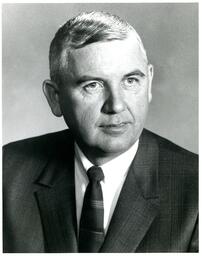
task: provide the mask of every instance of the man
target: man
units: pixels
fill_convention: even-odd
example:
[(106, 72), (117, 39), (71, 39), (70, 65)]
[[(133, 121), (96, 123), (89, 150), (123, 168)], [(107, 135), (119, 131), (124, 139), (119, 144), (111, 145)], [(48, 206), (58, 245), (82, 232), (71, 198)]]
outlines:
[(139, 36), (133, 27), (116, 16), (100, 12), (82, 13), (70, 20), (59, 29), (50, 46), (50, 80), (44, 80), (43, 89), (54, 116), (63, 116), (69, 129), (61, 132), (54, 133), (9, 144), (4, 148), (4, 252), (192, 252), (198, 252), (197, 236), (198, 196), (197, 183), (197, 156), (161, 137), (143, 129), (149, 105), (152, 98), (151, 88), (153, 75), (153, 66), (148, 62), (146, 52)]

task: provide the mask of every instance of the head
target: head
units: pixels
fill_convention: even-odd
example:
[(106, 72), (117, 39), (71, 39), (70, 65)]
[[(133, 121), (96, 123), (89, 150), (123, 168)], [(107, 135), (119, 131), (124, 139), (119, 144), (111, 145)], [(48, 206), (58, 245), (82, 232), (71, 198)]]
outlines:
[(50, 65), (50, 80), (45, 80), (43, 88), (49, 104), (54, 115), (64, 117), (65, 121), (72, 132), (78, 144), (89, 159), (96, 164), (100, 164), (117, 156), (129, 149), (138, 139), (142, 131), (147, 113), (149, 103), (152, 97), (151, 90), (151, 86), (153, 74), (153, 69), (152, 65), (148, 63), (147, 56), (141, 40), (134, 28), (130, 25), (116, 16), (101, 12), (92, 12), (90, 13), (84, 13), (70, 20), (61, 27), (56, 34), (51, 44), (49, 57)]

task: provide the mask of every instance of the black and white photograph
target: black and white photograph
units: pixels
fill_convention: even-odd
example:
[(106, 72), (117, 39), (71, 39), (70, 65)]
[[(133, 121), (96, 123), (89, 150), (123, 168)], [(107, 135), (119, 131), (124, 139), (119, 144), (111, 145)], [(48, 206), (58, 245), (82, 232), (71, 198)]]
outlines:
[(173, 253), (198, 252), (198, 101), (198, 2), (182, 3), (109, 2), (103, 3), (94, 2), (67, 3), (2, 3), (2, 148), (3, 226), (3, 253)]

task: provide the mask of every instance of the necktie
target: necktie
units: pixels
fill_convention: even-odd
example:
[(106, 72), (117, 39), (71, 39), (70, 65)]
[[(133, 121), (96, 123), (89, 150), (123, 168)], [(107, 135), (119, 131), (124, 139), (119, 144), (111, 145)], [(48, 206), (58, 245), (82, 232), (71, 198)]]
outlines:
[(104, 240), (104, 229), (103, 225), (104, 221), (104, 214), (103, 199), (102, 190), (101, 186), (100, 181), (104, 179), (104, 175), (102, 170), (100, 167), (92, 166), (87, 172), (88, 177), (89, 179), (89, 183), (86, 190), (84, 198), (80, 222), (79, 237), (79, 252), (98, 252)]

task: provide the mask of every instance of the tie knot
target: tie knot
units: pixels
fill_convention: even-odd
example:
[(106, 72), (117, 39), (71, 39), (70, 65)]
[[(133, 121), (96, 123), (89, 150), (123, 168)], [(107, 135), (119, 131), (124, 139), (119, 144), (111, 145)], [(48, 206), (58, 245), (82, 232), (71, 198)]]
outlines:
[(89, 178), (89, 180), (94, 181), (102, 181), (104, 179), (104, 175), (102, 170), (101, 167), (93, 166), (87, 171), (87, 174)]

